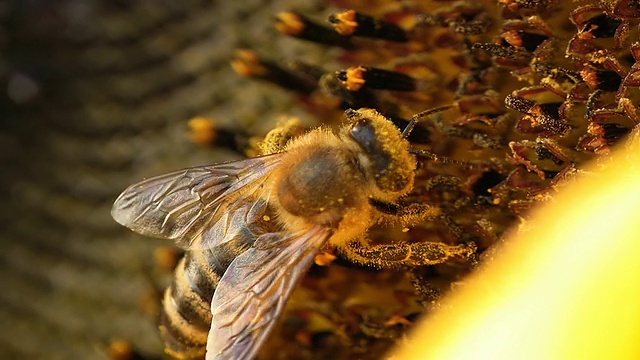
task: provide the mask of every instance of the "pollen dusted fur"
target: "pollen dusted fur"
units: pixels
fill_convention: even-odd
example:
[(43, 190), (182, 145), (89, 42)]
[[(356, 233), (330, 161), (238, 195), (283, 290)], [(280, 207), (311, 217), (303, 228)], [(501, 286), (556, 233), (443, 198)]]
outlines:
[[(434, 219), (441, 215), (440, 208), (424, 203), (403, 204), (398, 201), (412, 190), (417, 162), (399, 128), (375, 110), (362, 109), (345, 111), (348, 122), (336, 133), (322, 127), (292, 140), (285, 147), (284, 151), (234, 162), (185, 169), (145, 180), (126, 189), (115, 201), (112, 214), (115, 220), (141, 234), (173, 240), (188, 251), (176, 268), (174, 281), (166, 292), (160, 321), (167, 352), (176, 357), (206, 356), (206, 360), (247, 359), (254, 357), (274, 327), (295, 287), (327, 243), (334, 245), (351, 262), (378, 268), (440, 264), (454, 257), (468, 258), (476, 252), (475, 244), (452, 245), (426, 242), (368, 246), (365, 242), (367, 229), (378, 222), (394, 220), (403, 224)], [(284, 138), (273, 136), (277, 143)]]
[(402, 136), (398, 128), (374, 110), (361, 110), (350, 121), (366, 119), (375, 130), (376, 143), (381, 152), (388, 155), (389, 159), (383, 171), (377, 171), (372, 167), (379, 153), (369, 154), (349, 135), (355, 124), (346, 125), (336, 134), (325, 128), (319, 128), (289, 142), (286, 147), (280, 169), (274, 175), (271, 183), (276, 194), (270, 194), (269, 202), (274, 202), (278, 220), (283, 226), (293, 231), (317, 225), (327, 225), (336, 229), (329, 241), (337, 247), (361, 235), (366, 229), (380, 220), (378, 214), (370, 203), (371, 199), (393, 202), (411, 190), (417, 161), (409, 152), (409, 143)]

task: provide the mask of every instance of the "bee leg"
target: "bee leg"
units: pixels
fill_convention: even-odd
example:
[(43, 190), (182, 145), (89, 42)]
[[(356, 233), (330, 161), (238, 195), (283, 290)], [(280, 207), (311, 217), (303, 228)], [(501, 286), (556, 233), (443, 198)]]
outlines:
[(281, 119), (275, 128), (268, 132), (263, 141), (258, 144), (259, 149), (258, 150), (261, 155), (268, 155), (283, 152), (286, 148), (287, 143), (292, 139), (301, 135), (307, 130), (299, 119), (295, 117)]
[(424, 309), (428, 312), (442, 307), (441, 299), (443, 294), (450, 291), (463, 284), (464, 284), (464, 280), (459, 282), (459, 277), (443, 279), (441, 274), (431, 269), (423, 267), (413, 268), (408, 271), (415, 293), (418, 297), (417, 301), (422, 305)]
[(447, 214), (437, 207), (419, 203), (413, 203), (403, 206), (396, 204), (383, 202), (375, 199), (370, 199), (370, 203), (384, 216), (391, 216), (395, 218), (399, 218), (402, 226), (410, 226), (425, 221), (432, 221), (437, 220), (442, 222), (456, 238), (465, 241), (469, 241), (468, 237), (462, 228)]
[(403, 226), (408, 226), (426, 220), (432, 220), (436, 219), (442, 215), (442, 211), (437, 207), (430, 206), (425, 204), (413, 203), (406, 205), (401, 205), (393, 203), (390, 203), (374, 199), (369, 199), (370, 204), (384, 216), (393, 217), (396, 222), (399, 218)]
[(419, 296), (419, 300), (422, 306), (426, 308), (437, 306), (437, 302), (440, 298), (442, 294), (442, 291), (432, 284), (432, 282), (425, 273), (423, 268), (415, 268), (410, 270), (410, 274), (411, 282), (415, 290), (415, 293)]
[(461, 182), (460, 178), (454, 176), (448, 175), (435, 175), (429, 179), (424, 187), (424, 191), (439, 190), (444, 191), (449, 190), (449, 191), (453, 190), (454, 191), (459, 190), (462, 182)]
[(475, 243), (469, 239), (464, 230), (448, 215), (442, 212), (440, 208), (418, 203), (414, 203), (403, 206), (374, 199), (369, 201), (382, 215), (400, 218), (403, 225), (407, 226), (424, 221), (440, 220), (457, 239), (461, 239), (465, 243), (457, 245), (452, 245), (436, 242), (402, 243), (368, 246), (360, 239), (352, 240), (341, 248), (342, 254), (352, 262), (379, 268), (398, 268), (404, 266), (416, 267), (443, 263), (455, 257), (463, 258), (474, 264), (477, 247)]
[(475, 243), (471, 242), (464, 244), (454, 245), (450, 245), (443, 243), (432, 242), (410, 243), (402, 243), (367, 246), (362, 239), (348, 241), (344, 246), (340, 247), (341, 254), (351, 261), (355, 263), (380, 269), (387, 268), (394, 269), (407, 266), (411, 267), (415, 267), (440, 264), (446, 262), (455, 257), (466, 259), (473, 259), (477, 249)]

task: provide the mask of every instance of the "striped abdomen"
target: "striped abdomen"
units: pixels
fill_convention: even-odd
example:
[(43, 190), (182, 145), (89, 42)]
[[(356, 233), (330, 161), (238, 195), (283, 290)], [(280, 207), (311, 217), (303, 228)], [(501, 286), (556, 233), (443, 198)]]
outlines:
[(176, 267), (173, 282), (165, 291), (160, 321), (161, 334), (166, 346), (165, 351), (174, 357), (184, 359), (203, 358), (212, 317), (211, 312), (211, 301), (218, 282), (232, 261), (238, 256), (252, 246), (258, 236), (265, 233), (276, 231), (274, 222), (259, 222), (246, 224), (238, 231), (238, 235), (231, 241), (210, 249), (188, 251)]

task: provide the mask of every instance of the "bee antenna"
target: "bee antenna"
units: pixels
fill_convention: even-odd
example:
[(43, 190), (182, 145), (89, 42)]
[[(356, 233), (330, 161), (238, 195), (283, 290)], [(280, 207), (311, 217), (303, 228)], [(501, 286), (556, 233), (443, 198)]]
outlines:
[(423, 118), (439, 112), (445, 111), (454, 107), (454, 104), (447, 105), (433, 108), (418, 113), (413, 115), (411, 120), (402, 132), (402, 137), (407, 138), (408, 137), (417, 123)]

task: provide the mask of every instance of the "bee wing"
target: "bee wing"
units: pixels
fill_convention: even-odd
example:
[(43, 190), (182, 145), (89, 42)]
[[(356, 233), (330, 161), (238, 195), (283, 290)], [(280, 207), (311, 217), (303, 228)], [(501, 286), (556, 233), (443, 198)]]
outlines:
[(277, 233), (283, 235), (277, 239), (278, 245), (273, 247), (272, 241), (276, 240), (273, 233), (257, 239), (255, 245), (233, 261), (218, 284), (212, 300), (212, 310), (213, 318), (207, 342), (207, 360), (237, 359), (249, 359), (253, 358), (283, 310), (292, 291), (302, 276), (311, 265), (315, 256), (322, 245), (331, 236), (331, 229), (317, 227), (309, 232), (295, 234)]
[(262, 191), (265, 182), (275, 167), (279, 164), (281, 153), (211, 166), (194, 167), (151, 178), (128, 187), (115, 201), (111, 213), (112, 217), (119, 223), (138, 233), (148, 236), (175, 240), (176, 244), (184, 248), (209, 248), (225, 242), (234, 237), (241, 225), (252, 222), (255, 217), (261, 216), (266, 206), (265, 202), (245, 201), (258, 191)]

